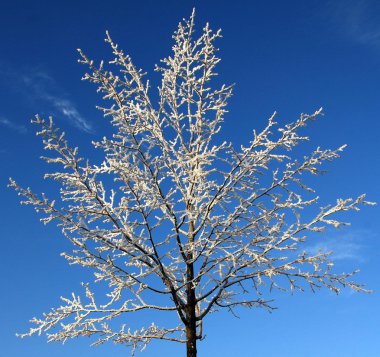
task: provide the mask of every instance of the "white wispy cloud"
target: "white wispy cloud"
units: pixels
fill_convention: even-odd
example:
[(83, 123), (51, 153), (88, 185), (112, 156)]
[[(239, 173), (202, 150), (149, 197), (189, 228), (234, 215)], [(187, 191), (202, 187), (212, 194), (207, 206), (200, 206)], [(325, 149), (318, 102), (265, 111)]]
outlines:
[(73, 104), (73, 103), (66, 99), (65, 99), (53, 97), (51, 98), (53, 106), (56, 108), (63, 114), (73, 122), (73, 123), (77, 128), (89, 133), (93, 132), (93, 129), (91, 124), (81, 115)]
[[(0, 60), (0, 81), (6, 83), (8, 89), (16, 93), (21, 93), (22, 98), (26, 99), (33, 104), (33, 108), (38, 108), (50, 112), (55, 115), (66, 119), (72, 125), (84, 132), (91, 133), (94, 131), (92, 123), (81, 114), (76, 105), (52, 76), (47, 71), (39, 69), (31, 69), (19, 68), (15, 69), (12, 65), (5, 63)], [(19, 131), (23, 130), (21, 127)], [(4, 123), (2, 125), (8, 125)], [(9, 127), (13, 124), (11, 123)]]
[(50, 104), (57, 112), (65, 117), (76, 127), (80, 130), (89, 133), (93, 133), (93, 128), (90, 122), (81, 115), (76, 106), (72, 101), (68, 99), (52, 77), (45, 72), (41, 71), (35, 72), (22, 76), (22, 80), (26, 87), (30, 89), (33, 96)]
[(26, 127), (24, 125), (20, 125), (6, 118), (1, 117), (0, 120), (0, 124), (9, 128), (21, 134), (25, 134), (27, 131)]
[(373, 236), (373, 232), (362, 230), (353, 231), (347, 232), (342, 231), (339, 235), (330, 236), (326, 235), (326, 237), (319, 237), (320, 240), (313, 245), (312, 245), (306, 250), (311, 254), (316, 254), (319, 252), (327, 253), (328, 252), (332, 252), (331, 258), (336, 261), (341, 260), (348, 260), (365, 261), (365, 248), (366, 246), (364, 238), (368, 238)]
[(310, 248), (308, 250), (310, 254), (315, 254), (320, 251), (324, 253), (333, 252), (331, 256), (333, 260), (342, 260), (346, 259), (361, 260), (360, 251), (361, 247), (358, 243), (340, 241), (336, 239), (326, 242), (320, 242), (316, 244)]
[(350, 40), (360, 44), (376, 48), (380, 48), (380, 2), (376, 0), (335, 0), (330, 2), (328, 8), (331, 19), (340, 32), (341, 32)]

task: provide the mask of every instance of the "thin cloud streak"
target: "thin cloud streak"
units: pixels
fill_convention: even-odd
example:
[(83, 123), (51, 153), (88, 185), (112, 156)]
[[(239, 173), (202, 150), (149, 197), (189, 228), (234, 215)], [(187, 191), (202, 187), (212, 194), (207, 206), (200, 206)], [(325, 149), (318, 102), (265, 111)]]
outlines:
[(319, 252), (325, 253), (332, 252), (331, 259), (335, 261), (348, 260), (353, 260), (362, 262), (366, 260), (364, 252), (365, 250), (365, 245), (363, 241), (363, 237), (372, 237), (373, 233), (369, 231), (353, 231), (337, 236), (322, 238), (324, 240), (318, 242), (311, 246), (307, 249), (308, 253), (312, 254), (316, 254)]
[(0, 124), (9, 128), (12, 130), (16, 131), (20, 134), (25, 134), (27, 131), (26, 127), (24, 125), (20, 125), (13, 122), (6, 118), (0, 118)]
[(52, 114), (59, 115), (67, 119), (67, 121), (80, 130), (87, 133), (94, 133), (93, 125), (80, 113), (75, 104), (67, 96), (65, 92), (59, 85), (54, 78), (45, 71), (41, 70), (23, 69), (19, 69), (15, 70), (11, 65), (0, 61), (0, 75), (2, 80), (7, 82), (8, 87), (17, 92), (21, 92), (23, 97), (33, 103), (33, 106), (42, 105), (38, 102), (43, 102), (51, 108), (44, 108), (52, 111)]
[(93, 133), (93, 128), (90, 122), (89, 122), (81, 115), (73, 102), (63, 96), (53, 78), (45, 72), (40, 71), (30, 75), (26, 75), (22, 78), (25, 85), (33, 91), (33, 95), (39, 99), (49, 103), (56, 111), (68, 118), (73, 125), (80, 130), (89, 133)]
[(380, 23), (379, 21), (380, 7), (378, 2), (371, 0), (361, 0), (357, 1), (349, 0), (341, 1), (330, 1), (328, 8), (331, 19), (341, 32), (349, 39), (354, 42), (371, 47), (380, 48)]
[(331, 257), (334, 260), (348, 260), (346, 259), (355, 260), (363, 260), (360, 254), (361, 246), (356, 243), (334, 240), (330, 242), (325, 242), (316, 244), (310, 248), (308, 250), (310, 254), (315, 254), (319, 252), (325, 253), (332, 252)]
[(57, 98), (51, 97), (54, 106), (63, 114), (70, 119), (77, 128), (88, 133), (92, 133), (93, 129), (89, 122), (85, 120), (75, 107), (69, 100), (60, 98)]

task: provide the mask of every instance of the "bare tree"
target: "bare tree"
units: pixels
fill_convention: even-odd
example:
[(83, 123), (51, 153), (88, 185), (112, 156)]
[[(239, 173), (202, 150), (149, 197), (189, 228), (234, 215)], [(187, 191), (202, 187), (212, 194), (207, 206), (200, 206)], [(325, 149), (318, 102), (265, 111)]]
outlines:
[[(321, 113), (321, 109), (310, 115), (302, 114), (299, 119), (282, 127), (277, 127), (274, 114), (262, 132), (254, 132), (250, 142), (238, 148), (227, 142), (216, 144), (215, 138), (221, 127), (228, 100), (232, 94), (232, 86), (210, 87), (219, 60), (214, 41), (221, 36), (220, 31), (212, 32), (207, 23), (199, 38), (194, 38), (194, 12), (189, 20), (183, 20), (174, 34), (173, 54), (155, 68), (162, 74), (158, 105), (153, 104), (149, 96), (149, 82), (143, 81), (144, 75), (107, 35), (106, 40), (113, 51), (114, 59), (109, 63), (117, 69), (117, 74), (105, 69), (102, 61), (98, 67), (80, 51), (81, 62), (91, 69), (83, 78), (96, 84), (108, 104), (100, 108), (114, 127), (114, 135), (93, 144), (104, 151), (104, 161), (97, 166), (80, 157), (77, 148), (71, 148), (62, 133), (50, 122), (37, 117), (33, 122), (39, 126), (44, 148), (53, 154), (44, 158), (47, 163), (62, 165), (61, 171), (44, 175), (61, 184), (59, 204), (20, 186), (11, 179), (10, 184), (24, 199), (21, 203), (33, 205), (37, 212), (44, 212), (43, 223), (56, 221), (75, 248), (71, 253), (62, 253), (68, 262), (93, 269), (96, 282), (104, 282), (108, 287), (107, 301), (99, 303), (91, 286), (84, 283), (85, 301), (76, 295), (63, 299), (63, 305), (31, 321), (37, 325), (21, 337), (46, 332), (49, 341), (62, 341), (79, 336), (97, 336), (95, 345), (109, 341), (143, 349), (153, 339), (186, 343), (188, 357), (197, 356), (196, 341), (203, 338), (202, 321), (210, 313), (224, 308), (232, 312), (238, 306), (272, 308), (266, 296), (269, 287), (289, 291), (326, 287), (338, 293), (341, 285), (363, 292), (363, 287), (349, 280), (353, 274), (335, 274), (327, 252), (308, 254), (304, 242), (308, 235), (323, 231), (329, 225), (336, 227), (346, 224), (333, 217), (338, 212), (358, 209), (359, 204), (368, 204), (363, 195), (355, 199), (338, 199), (334, 205), (316, 209), (318, 198), (304, 180), (306, 174), (319, 175), (321, 164), (339, 157), (344, 146), (334, 150), (317, 149), (300, 161), (294, 160), (289, 154), (297, 145), (309, 139), (298, 132)], [(124, 325), (115, 328), (117, 317), (150, 309), (178, 315), (179, 326), (161, 327), (155, 324), (133, 331)]]

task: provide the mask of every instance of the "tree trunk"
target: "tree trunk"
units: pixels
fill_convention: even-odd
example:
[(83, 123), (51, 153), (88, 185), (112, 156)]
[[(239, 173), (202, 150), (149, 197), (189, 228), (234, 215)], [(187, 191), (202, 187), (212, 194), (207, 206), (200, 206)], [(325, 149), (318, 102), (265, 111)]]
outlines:
[(187, 302), (186, 317), (187, 321), (186, 330), (186, 338), (187, 340), (186, 345), (187, 353), (187, 357), (197, 357), (197, 350), (196, 346), (197, 338), (197, 331), (196, 314), (195, 303), (196, 305), (195, 296), (195, 292), (193, 287), (189, 283), (187, 294), (188, 301)]
[[(186, 345), (187, 349), (187, 357), (196, 357), (197, 353), (196, 347), (197, 333), (196, 308), (196, 297), (195, 290), (193, 285), (194, 273), (194, 267), (192, 262), (187, 264), (187, 277), (188, 281), (186, 289), (187, 300), (186, 313), (186, 318), (187, 322), (186, 329), (186, 335), (187, 341)], [(189, 253), (188, 258), (192, 259), (192, 253)]]
[(193, 326), (186, 326), (186, 336), (187, 340), (186, 345), (187, 353), (187, 357), (196, 357), (197, 355), (196, 340), (197, 342), (196, 335), (196, 327), (195, 318)]
[[(186, 293), (187, 297), (186, 316), (187, 323), (186, 326), (186, 336), (187, 340), (186, 344), (187, 352), (187, 357), (197, 357), (196, 341), (197, 343), (197, 332), (196, 309), (196, 299), (195, 288), (193, 284), (194, 277), (194, 273), (193, 254), (191, 248), (187, 255), (187, 280)], [(194, 224), (191, 220), (189, 223), (189, 235), (188, 237), (190, 245), (194, 243)], [(189, 208), (191, 209), (191, 205)]]

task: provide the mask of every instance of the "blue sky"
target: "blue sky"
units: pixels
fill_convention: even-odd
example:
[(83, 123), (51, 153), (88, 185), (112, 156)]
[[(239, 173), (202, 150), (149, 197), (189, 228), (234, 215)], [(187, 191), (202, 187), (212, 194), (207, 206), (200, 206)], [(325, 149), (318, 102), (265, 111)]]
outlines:
[[(237, 143), (248, 141), (252, 128), (262, 129), (269, 115), (276, 110), (284, 122), (295, 118), (302, 112), (313, 112), (323, 105), (325, 116), (309, 128), (311, 146), (336, 147), (346, 143), (348, 147), (341, 159), (328, 166), (328, 173), (315, 183), (323, 202), (331, 202), (340, 197), (354, 197), (366, 191), (370, 200), (379, 201), (380, 152), (379, 148), (380, 106), (380, 3), (374, 0), (242, 1), (110, 1), (75, 2), (69, 1), (10, 1), (0, 4), (0, 176), (2, 253), (0, 263), (1, 294), (0, 299), (0, 352), (6, 356), (95, 356), (128, 354), (123, 347), (110, 345), (92, 348), (86, 339), (68, 342), (66, 346), (46, 343), (45, 337), (20, 340), (14, 334), (28, 328), (27, 320), (59, 304), (59, 296), (81, 291), (79, 283), (89, 276), (80, 269), (69, 267), (59, 253), (71, 248), (54, 226), (44, 227), (30, 207), (20, 206), (14, 192), (6, 188), (8, 177), (13, 177), (22, 185), (31, 187), (37, 192), (52, 191), (42, 177), (47, 167), (37, 158), (42, 155), (41, 145), (29, 121), (37, 113), (46, 116), (52, 113), (73, 144), (81, 147), (84, 154), (91, 151), (90, 141), (107, 133), (107, 124), (94, 107), (101, 102), (93, 87), (79, 80), (86, 69), (77, 63), (79, 47), (96, 60), (110, 58), (104, 39), (105, 30), (109, 30), (114, 40), (131, 55), (137, 65), (151, 74), (155, 63), (170, 53), (172, 32), (183, 17), (188, 17), (195, 5), (199, 27), (208, 20), (213, 28), (222, 28), (224, 38), (219, 42), (221, 61), (219, 66), (220, 80), (226, 83), (237, 83), (221, 135)], [(272, 314), (256, 310), (242, 310), (238, 319), (226, 314), (212, 314), (205, 323), (207, 339), (199, 345), (200, 356), (319, 356), (372, 357), (380, 356), (379, 327), (379, 294), (355, 294), (345, 290), (338, 297), (324, 290), (316, 294), (275, 295), (277, 310)], [(365, 208), (358, 213), (344, 215), (353, 224), (345, 229), (327, 234), (314, 243), (314, 249), (334, 249), (337, 271), (349, 271), (361, 267), (357, 280), (378, 292), (380, 264), (379, 207)], [(169, 343), (153, 343), (141, 356), (183, 356), (183, 346)]]

